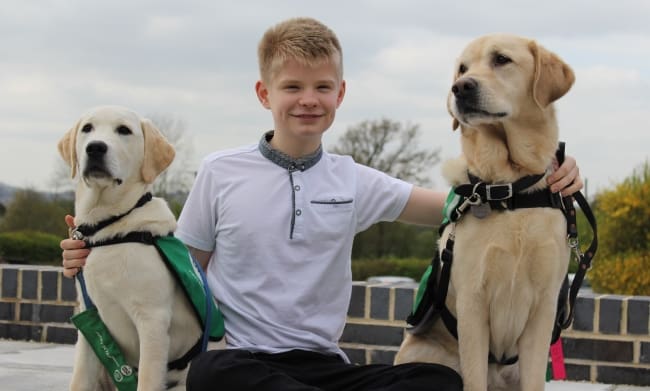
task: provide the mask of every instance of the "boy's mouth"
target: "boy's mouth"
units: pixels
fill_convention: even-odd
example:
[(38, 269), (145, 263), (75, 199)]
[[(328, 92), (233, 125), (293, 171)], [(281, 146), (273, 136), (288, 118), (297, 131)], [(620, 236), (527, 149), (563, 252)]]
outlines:
[(314, 117), (318, 117), (322, 116), (322, 114), (312, 113), (299, 113), (297, 114), (293, 114), (294, 116), (301, 117), (307, 117), (305, 118)]
[(294, 114), (293, 116), (300, 119), (309, 120), (317, 119), (323, 116), (321, 115), (323, 114)]

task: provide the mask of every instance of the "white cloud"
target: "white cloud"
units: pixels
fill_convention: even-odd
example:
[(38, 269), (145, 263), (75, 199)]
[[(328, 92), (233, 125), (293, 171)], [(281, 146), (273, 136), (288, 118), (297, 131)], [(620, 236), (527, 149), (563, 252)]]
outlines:
[(256, 44), (266, 27), (292, 16), (316, 16), (336, 31), (343, 45), (347, 94), (332, 130), (326, 133), (325, 142), (331, 145), (347, 127), (368, 119), (388, 118), (422, 125), (424, 146), (443, 147), (444, 158), (458, 154), (458, 134), (452, 132), (445, 104), (455, 59), (464, 45), (480, 34), (501, 31), (530, 36), (565, 59), (576, 70), (576, 86), (557, 104), (563, 139), (568, 142), (568, 151), (578, 158), (583, 175), (589, 178), (593, 190), (623, 178), (648, 157), (650, 142), (647, 120), (650, 97), (650, 1), (620, 0), (614, 4), (575, 0), (535, 2), (509, 0), (452, 2), (419, 0), (374, 0), (315, 3), (300, 1), (251, 1), (239, 2), (204, 0), (178, 1), (162, 0), (95, 2), (76, 0), (28, 0), (0, 3), (0, 103), (0, 181), (21, 185), (29, 182), (43, 188), (56, 155), (56, 142), (83, 112), (95, 105), (109, 103), (128, 105), (143, 114), (170, 113), (185, 121), (194, 141), (197, 159), (213, 150), (256, 141), (264, 130), (272, 126), (269, 113), (259, 106), (252, 87), (257, 77)]
[(168, 16), (154, 15), (145, 22), (144, 32), (145, 36), (150, 39), (166, 39), (180, 33), (187, 28), (187, 24), (191, 21), (177, 16)]

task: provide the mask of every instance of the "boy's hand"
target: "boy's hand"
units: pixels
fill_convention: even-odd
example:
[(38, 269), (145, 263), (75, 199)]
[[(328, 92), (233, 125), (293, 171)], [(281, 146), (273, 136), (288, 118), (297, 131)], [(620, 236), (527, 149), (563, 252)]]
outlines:
[(569, 196), (579, 191), (583, 188), (583, 182), (579, 174), (579, 170), (575, 159), (570, 156), (566, 156), (563, 164), (555, 170), (556, 171), (547, 177), (547, 182), (550, 186), (551, 191), (554, 193), (560, 191), (563, 197)]
[[(73, 278), (85, 264), (86, 258), (90, 252), (90, 250), (85, 248), (85, 242), (81, 240), (71, 239), (65, 239), (60, 242), (60, 246), (63, 251), (62, 252), (63, 275), (69, 278)], [(66, 214), (65, 221), (69, 228), (74, 228), (74, 217)]]

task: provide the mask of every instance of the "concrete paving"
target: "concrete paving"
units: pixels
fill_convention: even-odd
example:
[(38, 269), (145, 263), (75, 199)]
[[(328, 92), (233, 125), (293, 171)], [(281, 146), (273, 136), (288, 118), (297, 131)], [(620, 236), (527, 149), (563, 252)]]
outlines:
[[(71, 373), (74, 354), (74, 347), (70, 345), (44, 344), (40, 343), (17, 341), (0, 340), (0, 389), (8, 391), (62, 391), (68, 389), (68, 384)], [(640, 391), (644, 390), (649, 391), (650, 387), (638, 387), (618, 385), (612, 385), (577, 382), (554, 381), (547, 384), (546, 391)]]
[(0, 345), (0, 389), (8, 391), (33, 391), (37, 390), (46, 391), (58, 391), (67, 390), (72, 368), (74, 353), (74, 347), (70, 345), (41, 344), (37, 343), (1, 340)]

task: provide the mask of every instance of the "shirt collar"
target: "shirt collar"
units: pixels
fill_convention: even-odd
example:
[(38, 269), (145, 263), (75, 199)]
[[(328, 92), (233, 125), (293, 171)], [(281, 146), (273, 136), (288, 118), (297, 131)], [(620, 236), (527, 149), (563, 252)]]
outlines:
[(262, 155), (272, 162), (281, 167), (290, 171), (304, 171), (315, 165), (320, 159), (322, 155), (322, 148), (321, 144), (316, 151), (311, 154), (295, 159), (284, 153), (272, 148), (269, 141), (273, 138), (274, 131), (272, 130), (265, 133), (262, 137), (259, 143), (259, 149)]

